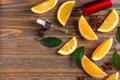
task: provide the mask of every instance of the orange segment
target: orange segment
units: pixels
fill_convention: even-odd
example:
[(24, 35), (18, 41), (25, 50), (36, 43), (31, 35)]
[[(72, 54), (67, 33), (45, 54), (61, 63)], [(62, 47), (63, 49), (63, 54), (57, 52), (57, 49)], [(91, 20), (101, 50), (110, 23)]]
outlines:
[(119, 15), (115, 9), (113, 9), (106, 19), (104, 21), (100, 27), (97, 31), (102, 32), (108, 32), (114, 29), (117, 25), (119, 21)]
[(82, 66), (85, 71), (90, 75), (93, 77), (99, 78), (103, 78), (107, 76), (108, 75), (104, 72), (96, 65), (84, 55), (81, 61)]
[(79, 30), (81, 34), (85, 39), (90, 40), (98, 40), (97, 36), (95, 34), (88, 23), (87, 22), (86, 20), (82, 15), (79, 20), (78, 26), (79, 24)]
[(107, 53), (110, 49), (112, 45), (113, 41), (113, 38), (111, 38), (103, 42), (97, 47), (92, 55), (92, 60), (97, 61), (103, 58)]
[(78, 42), (76, 37), (74, 37), (68, 41), (58, 52), (59, 54), (64, 55), (68, 55), (74, 52), (74, 51), (77, 47), (78, 43), (76, 42)]
[(73, 7), (75, 3), (75, 1), (74, 0), (72, 1), (67, 1), (62, 4), (59, 9), (57, 13), (57, 17), (59, 22), (64, 26), (65, 26), (66, 22), (67, 22), (70, 15)]
[(105, 80), (118, 80), (119, 76), (119, 72), (116, 73), (112, 75), (108, 78)]
[(44, 2), (32, 7), (31, 10), (35, 13), (44, 13), (50, 10), (57, 4), (58, 0), (48, 0), (44, 1)]

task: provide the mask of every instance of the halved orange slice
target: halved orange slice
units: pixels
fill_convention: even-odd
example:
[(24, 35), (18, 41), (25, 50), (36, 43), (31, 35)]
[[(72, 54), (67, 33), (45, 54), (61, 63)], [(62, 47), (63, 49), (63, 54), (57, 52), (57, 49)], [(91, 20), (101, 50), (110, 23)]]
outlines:
[(111, 39), (106, 40), (99, 45), (95, 50), (92, 55), (92, 60), (97, 61), (103, 58), (107, 53), (110, 49), (112, 45), (113, 41), (113, 38), (109, 38)]
[(81, 34), (85, 39), (90, 40), (98, 40), (98, 38), (91, 28), (89, 24), (88, 24), (86, 20), (82, 15), (79, 20), (78, 26), (79, 24), (79, 30)]
[(59, 9), (57, 13), (57, 17), (59, 22), (64, 26), (65, 26), (66, 22), (67, 22), (70, 15), (73, 7), (74, 7), (75, 1), (73, 0), (71, 1), (67, 1), (62, 4)]
[(100, 27), (99, 27), (97, 31), (102, 32), (108, 32), (114, 29), (117, 25), (119, 21), (119, 15), (115, 9), (113, 9), (106, 19), (104, 21)]
[(118, 80), (119, 74), (119, 72), (116, 72), (116, 73), (112, 75), (108, 78), (105, 80)]
[(75, 49), (77, 48), (78, 42), (76, 37), (74, 37), (68, 41), (58, 52), (59, 54), (64, 55), (68, 55), (74, 52)]
[(44, 13), (50, 10), (54, 7), (55, 7), (56, 3), (57, 5), (58, 0), (45, 0), (44, 2), (32, 7), (31, 10), (35, 13)]
[(81, 61), (82, 66), (85, 71), (90, 75), (93, 77), (99, 78), (103, 78), (107, 76), (108, 75), (104, 72), (96, 65), (84, 55)]

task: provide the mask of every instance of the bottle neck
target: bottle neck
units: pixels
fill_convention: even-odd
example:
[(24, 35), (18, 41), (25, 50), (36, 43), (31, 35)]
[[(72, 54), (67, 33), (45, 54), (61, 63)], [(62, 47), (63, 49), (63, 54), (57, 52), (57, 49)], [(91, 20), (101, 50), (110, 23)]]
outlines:
[(71, 15), (75, 16), (76, 15), (80, 15), (84, 12), (82, 12), (82, 8), (81, 7), (77, 7), (73, 9)]

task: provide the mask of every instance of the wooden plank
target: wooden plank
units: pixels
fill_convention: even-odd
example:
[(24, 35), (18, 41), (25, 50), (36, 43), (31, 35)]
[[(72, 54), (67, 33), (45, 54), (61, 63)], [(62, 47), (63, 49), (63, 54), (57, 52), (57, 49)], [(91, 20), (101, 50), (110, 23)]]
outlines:
[[(72, 36), (73, 35), (69, 35), (56, 31), (47, 31), (44, 37), (53, 36), (60, 38), (64, 41), (63, 44), (56, 48), (53, 49), (47, 48), (43, 46), (39, 43), (38, 39), (42, 39), (37, 35), (36, 30), (38, 30), (43, 27), (35, 22), (35, 20), (39, 18), (45, 20), (51, 20), (54, 24), (60, 26), (58, 27), (62, 27), (62, 26), (58, 21), (56, 17), (55, 18), (58, 9), (61, 4), (67, 0), (59, 0), (58, 4), (53, 9), (48, 12), (44, 14), (36, 14), (31, 12), (30, 8), (35, 5), (39, 3), (45, 1), (43, 0), (1, 0), (0, 3), (0, 80), (80, 80), (79, 77), (81, 76), (85, 77), (86, 80), (102, 80), (100, 79), (92, 78), (83, 70), (81, 66), (80, 67), (72, 62), (71, 60), (71, 56), (62, 56), (58, 54), (57, 53), (57, 52), (64, 43), (68, 41)], [(78, 32), (78, 20), (80, 16), (71, 16), (68, 22), (66, 27), (75, 31), (77, 31), (76, 34), (79, 42), (78, 46), (85, 46), (86, 49), (85, 54), (90, 58), (93, 52), (98, 45), (103, 41), (111, 37), (114, 37), (114, 41), (112, 47), (106, 56), (101, 60), (94, 63), (97, 64), (101, 69), (103, 64), (105, 62), (107, 62), (112, 61), (112, 57), (115, 47), (119, 52), (120, 50), (120, 44), (116, 41), (115, 36), (117, 29), (117, 28), (114, 30), (108, 33), (100, 33), (95, 30), (94, 30), (98, 37), (99, 37), (99, 41), (89, 41), (84, 39)], [(99, 16), (104, 20), (112, 8), (87, 16), (85, 16), (88, 21), (90, 17), (97, 16)], [(75, 7), (78, 7), (83, 5), (94, 0), (77, 0)], [(118, 0), (113, 0), (113, 8), (117, 9), (117, 10), (120, 15), (120, 1)], [(115, 70), (114, 66), (112, 71), (108, 71), (105, 73), (112, 74), (116, 72), (116, 71), (120, 72), (119, 70)], [(120, 23), (120, 21), (118, 25), (119, 27)]]

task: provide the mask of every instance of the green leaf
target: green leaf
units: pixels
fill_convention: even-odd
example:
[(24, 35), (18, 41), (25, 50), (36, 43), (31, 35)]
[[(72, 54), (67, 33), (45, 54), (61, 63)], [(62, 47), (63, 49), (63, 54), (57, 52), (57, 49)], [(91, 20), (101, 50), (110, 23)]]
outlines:
[(113, 55), (113, 62), (114, 66), (118, 69), (120, 69), (120, 56), (117, 51), (116, 49)]
[(120, 41), (120, 27), (119, 27), (116, 34), (116, 38), (119, 43)]
[(41, 40), (40, 39), (41, 44), (47, 47), (52, 48), (59, 46), (62, 42), (62, 40), (58, 38), (54, 37), (49, 37), (45, 38)]
[(76, 64), (80, 64), (79, 63), (81, 60), (85, 50), (84, 46), (77, 48), (74, 52), (72, 57), (72, 61), (76, 63)]

